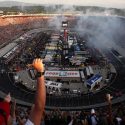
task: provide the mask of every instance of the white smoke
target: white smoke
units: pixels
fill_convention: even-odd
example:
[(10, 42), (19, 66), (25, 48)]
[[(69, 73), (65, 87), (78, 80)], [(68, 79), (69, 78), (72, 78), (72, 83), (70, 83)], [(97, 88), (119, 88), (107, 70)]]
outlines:
[(111, 47), (116, 48), (117, 45), (115, 44), (119, 44), (119, 41), (120, 37), (124, 37), (125, 36), (124, 29), (124, 24), (122, 19), (117, 17), (107, 16), (109, 17), (103, 16), (86, 16), (84, 15), (80, 17), (75, 28), (77, 32), (78, 32), (82, 35), (85, 36), (87, 33), (88, 39), (88, 43), (91, 45), (95, 45), (96, 47), (103, 48), (107, 47), (111, 48), (113, 48)]
[[(48, 11), (52, 10), (53, 11), (48, 13), (54, 13), (55, 15), (52, 19), (48, 21), (48, 25), (51, 27), (55, 27), (57, 29), (61, 29), (61, 24), (62, 26), (61, 22), (64, 21), (68, 20), (66, 19), (68, 18), (63, 15), (64, 14), (72, 14), (73, 16), (77, 14), (81, 15), (90, 16), (112, 16), (112, 15), (116, 16), (114, 9), (108, 9), (110, 8), (103, 9), (105, 8), (101, 9), (97, 8), (96, 10), (96, 7), (88, 7), (87, 9), (87, 7), (84, 9), (80, 11), (76, 11), (76, 7), (75, 6), (63, 5), (59, 6), (55, 5), (56, 6), (52, 5), (54, 6), (51, 5), (47, 5), (49, 6), (46, 6), (46, 10), (47, 12), (49, 8), (50, 10)], [(61, 16), (58, 16), (59, 15)]]
[(66, 17), (62, 15), (63, 16), (54, 16), (52, 19), (48, 20), (48, 26), (52, 28), (54, 28), (54, 30), (61, 30), (62, 25), (62, 21), (66, 21), (68, 19)]
[(116, 15), (114, 11), (114, 9), (106, 9), (98, 11), (100, 10), (96, 9), (98, 10), (88, 9), (90, 8), (86, 9), (85, 13), (84, 11), (85, 15), (92, 16), (107, 16)]
[[(68, 20), (67, 19), (67, 17), (63, 16), (63, 13), (78, 14), (78, 12), (80, 16), (78, 17), (76, 25), (74, 25), (74, 30), (82, 36), (87, 36), (88, 40), (88, 44), (91, 46), (96, 45), (94, 46), (101, 49), (110, 48), (119, 48), (120, 44), (122, 45), (123, 44), (123, 40), (124, 38), (125, 40), (124, 24), (123, 20), (121, 18), (117, 17), (117, 14), (116, 14), (114, 9), (104, 9), (104, 8), (99, 12), (98, 10), (94, 11), (91, 9), (87, 8), (86, 10), (82, 11), (76, 12), (74, 7), (72, 6), (61, 6), (61, 8), (58, 8), (55, 13), (62, 15), (60, 16), (54, 16), (50, 21), (49, 19), (48, 23), (50, 27), (56, 27), (54, 28), (60, 30), (62, 25), (62, 21)], [(122, 37), (123, 39), (121, 39)]]
[(58, 30), (61, 30), (62, 26), (62, 21), (67, 21), (68, 18), (65, 16), (63, 15), (66, 14), (71, 14), (75, 12), (75, 8), (72, 6), (64, 5), (66, 6), (60, 6), (60, 7), (56, 9), (56, 5), (54, 6), (50, 6), (55, 10), (54, 14), (55, 12), (55, 16), (52, 17), (52, 19), (48, 20), (48, 23), (49, 27), (53, 27)]

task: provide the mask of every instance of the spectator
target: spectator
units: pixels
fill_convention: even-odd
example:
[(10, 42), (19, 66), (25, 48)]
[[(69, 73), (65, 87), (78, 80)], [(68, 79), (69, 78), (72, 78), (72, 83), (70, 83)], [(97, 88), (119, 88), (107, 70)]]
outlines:
[(10, 103), (11, 99), (10, 92), (4, 99), (4, 101), (0, 102), (0, 125), (6, 125), (10, 123), (11, 122), (10, 111)]
[(97, 116), (94, 109), (91, 109), (91, 113), (89, 117), (88, 116), (88, 121), (89, 125), (99, 125), (99, 117), (97, 117)]
[(120, 125), (125, 125), (125, 113), (122, 118), (122, 120)]
[(31, 111), (30, 116), (25, 125), (40, 125), (41, 121), (42, 119), (43, 121), (43, 115), (45, 106), (46, 92), (45, 86), (43, 73), (44, 71), (44, 67), (41, 59), (35, 59), (33, 62), (32, 66), (37, 70), (37, 89), (35, 98), (35, 102), (34, 106), (33, 106)]
[(14, 100), (13, 104), (12, 107), (13, 105), (12, 110), (12, 125), (17, 125), (16, 118), (16, 111), (15, 113), (16, 109), (16, 100)]
[(87, 116), (87, 115), (83, 110), (80, 114), (80, 121), (81, 121), (83, 125), (88, 125)]
[(100, 119), (99, 124), (102, 125), (108, 125), (107, 116), (107, 112), (106, 114), (105, 110), (104, 110), (100, 112), (99, 115), (99, 121)]

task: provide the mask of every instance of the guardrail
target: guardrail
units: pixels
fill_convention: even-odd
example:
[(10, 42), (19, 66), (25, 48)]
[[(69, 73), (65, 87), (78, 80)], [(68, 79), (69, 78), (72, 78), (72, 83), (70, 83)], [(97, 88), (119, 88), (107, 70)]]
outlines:
[[(84, 106), (80, 106), (70, 107), (55, 107), (61, 109), (62, 110), (80, 110), (85, 109), (96, 108), (103, 107), (108, 105), (107, 102), (103, 102), (105, 103), (100, 103), (92, 105)], [(125, 101), (125, 94), (123, 95), (122, 96), (112, 100), (112, 104), (117, 104), (117, 103)], [(16, 100), (17, 104), (19, 104), (25, 106), (32, 106), (32, 103), (25, 102), (21, 100), (17, 99)], [(56, 106), (46, 106), (45, 109), (48, 110), (52, 110), (56, 108), (54, 107)], [(6, 94), (0, 91), (0, 98), (4, 98)], [(14, 100), (13, 96), (12, 98), (12, 102)]]

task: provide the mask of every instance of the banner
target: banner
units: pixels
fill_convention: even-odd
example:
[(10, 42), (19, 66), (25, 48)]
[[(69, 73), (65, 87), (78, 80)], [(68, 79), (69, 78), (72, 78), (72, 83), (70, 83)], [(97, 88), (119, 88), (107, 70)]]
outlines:
[(45, 71), (45, 77), (80, 77), (79, 71)]
[(49, 81), (45, 80), (45, 84), (47, 87), (54, 88), (52, 87), (60, 89), (62, 87), (62, 83), (51, 81)]

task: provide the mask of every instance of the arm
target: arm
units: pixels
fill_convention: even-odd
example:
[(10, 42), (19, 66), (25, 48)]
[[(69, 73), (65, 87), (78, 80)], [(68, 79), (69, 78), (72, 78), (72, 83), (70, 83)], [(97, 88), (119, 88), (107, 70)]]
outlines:
[(12, 121), (13, 125), (17, 125), (16, 120), (16, 112), (15, 114), (16, 110), (16, 100), (14, 99), (12, 110)]
[(14, 100), (13, 104), (12, 117), (14, 119), (16, 119), (15, 111), (16, 109), (16, 100)]
[[(34, 124), (35, 125), (40, 125), (41, 119), (43, 119), (43, 114), (45, 106), (46, 96), (46, 90), (44, 81), (44, 77), (43, 75), (37, 79), (37, 88), (35, 98), (35, 102), (32, 110), (30, 115), (30, 119)], [(33, 66), (37, 71), (38, 72), (44, 72), (44, 67), (41, 59), (35, 59), (33, 62)]]
[(107, 94), (106, 96), (108, 104), (109, 116), (109, 121), (112, 125), (113, 124), (113, 120), (112, 111), (112, 107), (111, 98), (110, 94)]

